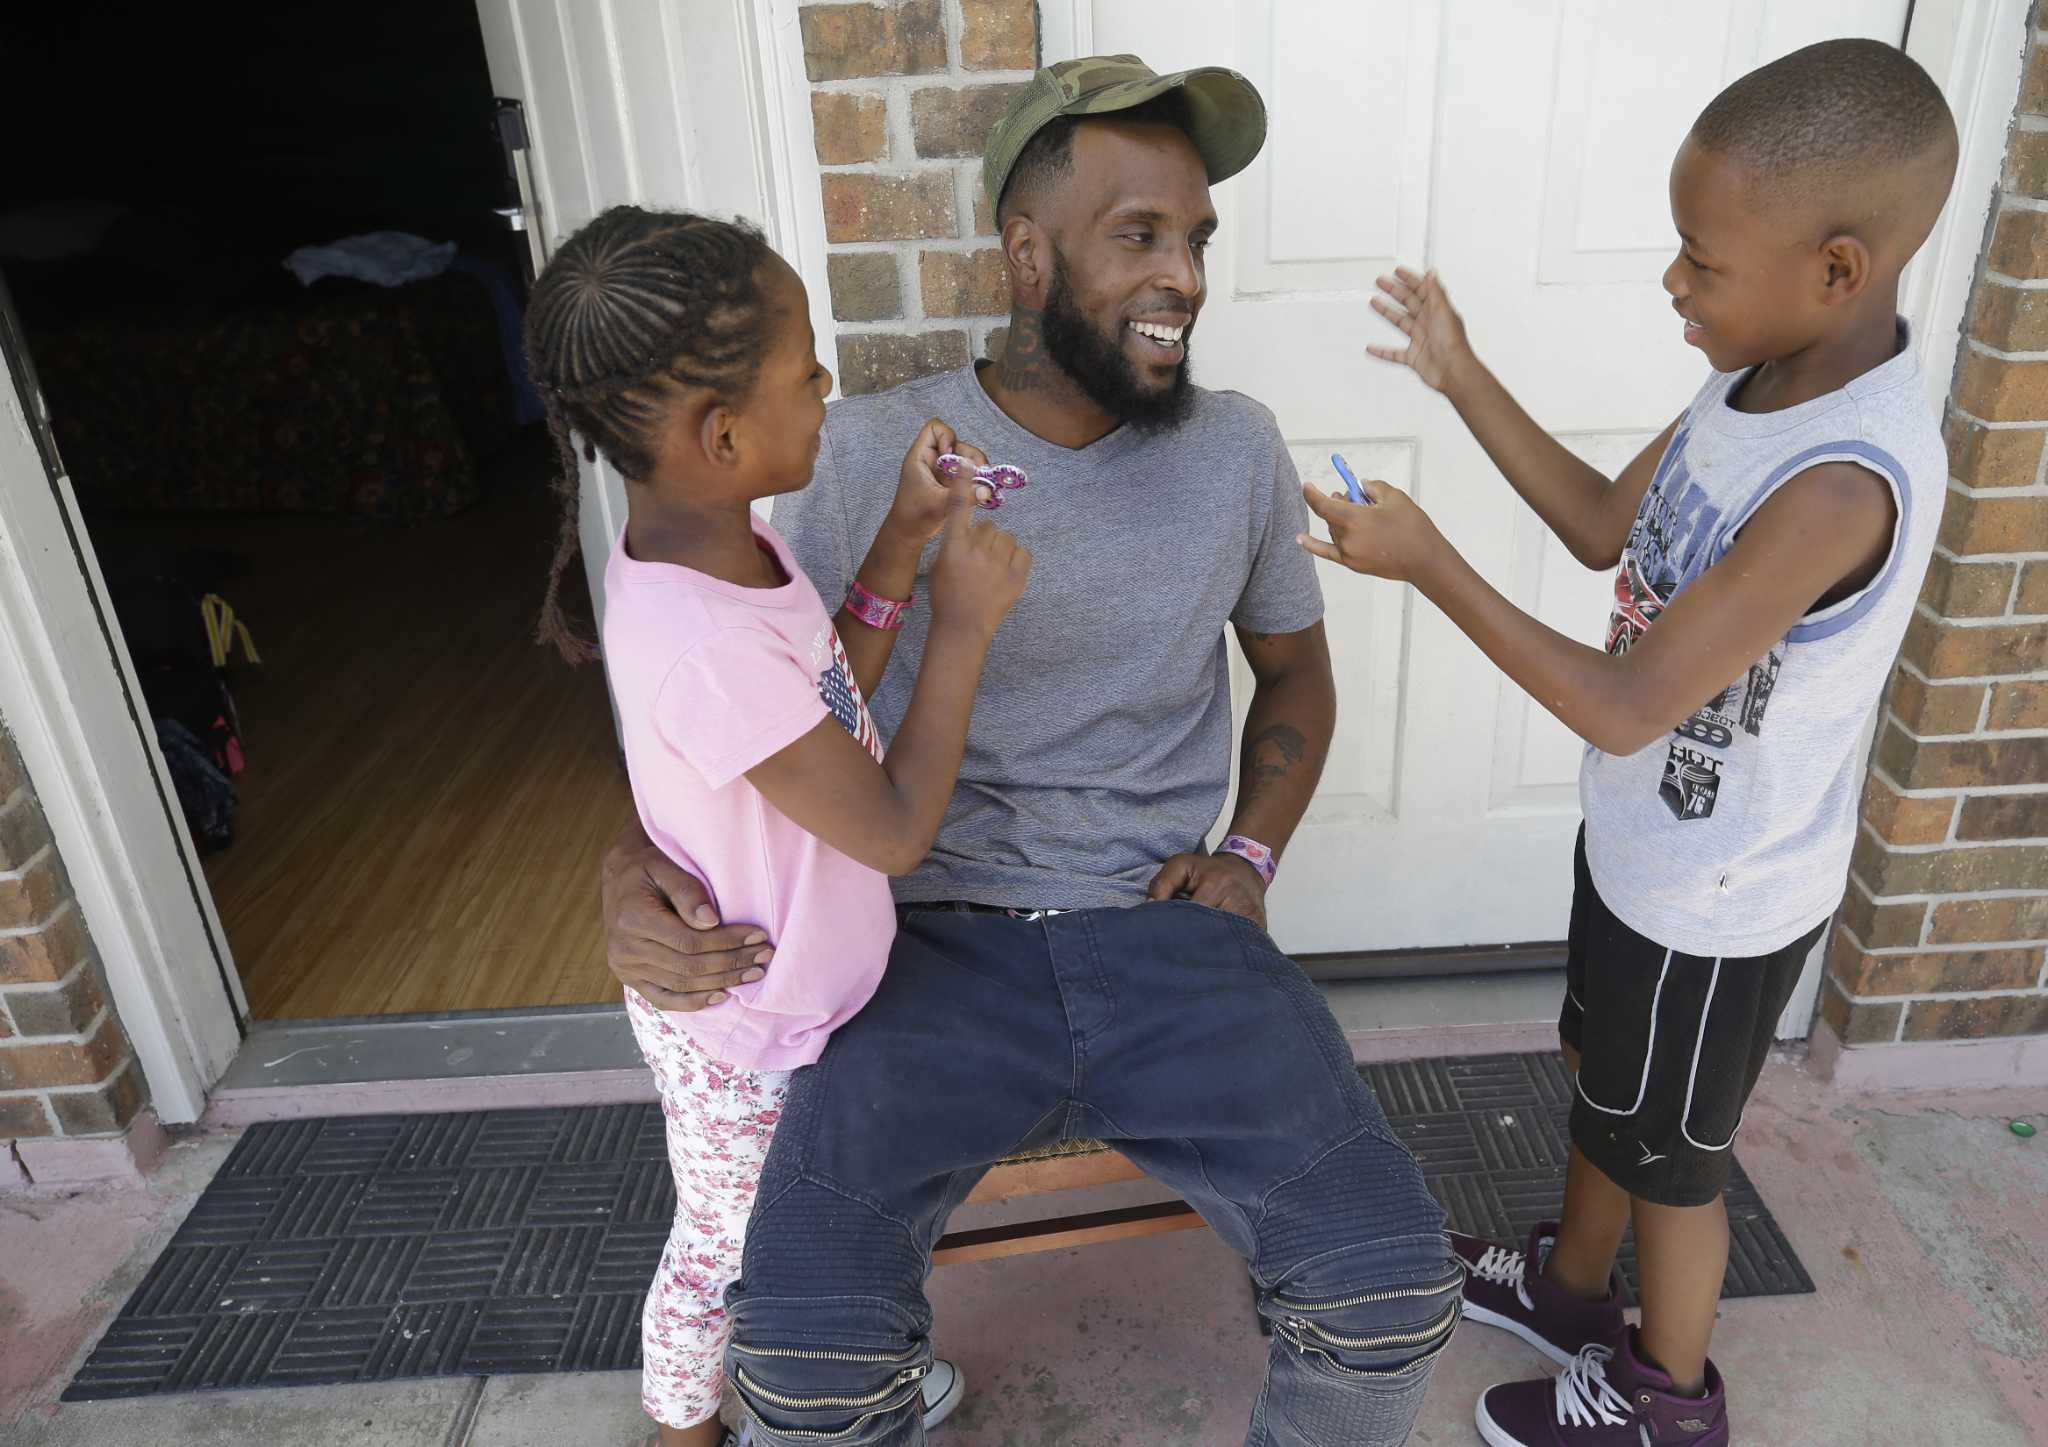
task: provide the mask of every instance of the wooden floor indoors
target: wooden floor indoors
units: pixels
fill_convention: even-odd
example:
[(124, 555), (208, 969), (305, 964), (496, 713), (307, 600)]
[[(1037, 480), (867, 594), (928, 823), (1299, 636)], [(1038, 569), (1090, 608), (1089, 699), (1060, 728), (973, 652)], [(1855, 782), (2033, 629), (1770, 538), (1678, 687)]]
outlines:
[[(255, 1017), (277, 1019), (592, 1003), (619, 996), (601, 958), (595, 865), (628, 808), (602, 676), (595, 663), (573, 669), (529, 641), (553, 529), (553, 500), (530, 485), (447, 520), (400, 530), (300, 519), (224, 520), (178, 532), (249, 558), (256, 572), (221, 589), (250, 627), (265, 667), (235, 690), (248, 758), (235, 844), (207, 859), (206, 871)], [(573, 608), (588, 618), (580, 580)]]

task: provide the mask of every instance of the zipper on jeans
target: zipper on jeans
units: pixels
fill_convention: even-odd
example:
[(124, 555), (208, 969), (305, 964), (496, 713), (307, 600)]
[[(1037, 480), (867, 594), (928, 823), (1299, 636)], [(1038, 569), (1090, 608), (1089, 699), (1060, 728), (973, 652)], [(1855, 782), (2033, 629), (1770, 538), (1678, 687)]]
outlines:
[[(923, 1365), (899, 1371), (888, 1385), (877, 1391), (859, 1397), (794, 1397), (777, 1392), (763, 1385), (740, 1367), (737, 1374), (738, 1384), (756, 1396), (779, 1407), (795, 1410), (806, 1410), (832, 1408), (861, 1409), (877, 1406), (909, 1384), (921, 1381), (931, 1369)], [(815, 1357), (821, 1354), (805, 1354)]]
[(865, 1427), (879, 1413), (875, 1412), (865, 1413), (847, 1427), (838, 1431), (823, 1431), (787, 1428), (775, 1426), (766, 1422), (753, 1407), (742, 1399), (742, 1405), (748, 1418), (763, 1430), (772, 1432), (782, 1440), (804, 1440), (817, 1441), (844, 1440)]
[(1274, 1305), (1300, 1312), (1329, 1311), (1393, 1300), (1436, 1295), (1463, 1284), (1465, 1269), (1461, 1263), (1447, 1278), (1433, 1285), (1422, 1287), (1406, 1287), (1363, 1293), (1332, 1301), (1293, 1301), (1277, 1296), (1273, 1298)]
[[(801, 1429), (777, 1426), (768, 1423), (743, 1394), (740, 1398), (740, 1404), (748, 1418), (764, 1430), (772, 1432), (780, 1439), (824, 1442), (849, 1439), (885, 1411), (892, 1411), (917, 1399), (917, 1394), (914, 1389), (902, 1402), (892, 1406), (877, 1405), (862, 1414), (846, 1427), (835, 1431)], [(929, 1369), (921, 1367), (899, 1372), (897, 1382), (889, 1391), (894, 1393), (921, 1379)], [(800, 1410), (807, 1404), (783, 1398)], [(819, 1406), (831, 1404), (828, 1398), (807, 1405)]]
[(918, 1354), (918, 1348), (913, 1348), (898, 1352), (863, 1352), (827, 1351), (792, 1348), (755, 1347), (734, 1343), (732, 1348), (737, 1354), (754, 1357), (775, 1357), (815, 1361), (828, 1361), (867, 1364), (879, 1364), (907, 1361)]
[(1381, 1349), (1416, 1344), (1448, 1332), (1459, 1316), (1460, 1303), (1454, 1301), (1433, 1322), (1422, 1328), (1357, 1337), (1338, 1334), (1298, 1316), (1287, 1317), (1285, 1321), (1301, 1339), (1311, 1336), (1340, 1350), (1360, 1351)]
[(1312, 1354), (1322, 1359), (1326, 1367), (1338, 1375), (1374, 1379), (1385, 1379), (1407, 1375), (1432, 1364), (1437, 1356), (1447, 1350), (1452, 1338), (1448, 1334), (1436, 1345), (1401, 1367), (1381, 1370), (1350, 1367), (1339, 1361), (1328, 1351), (1303, 1341), (1298, 1334), (1291, 1335), (1283, 1330), (1283, 1335), (1288, 1335), (1299, 1355), (1306, 1357)]

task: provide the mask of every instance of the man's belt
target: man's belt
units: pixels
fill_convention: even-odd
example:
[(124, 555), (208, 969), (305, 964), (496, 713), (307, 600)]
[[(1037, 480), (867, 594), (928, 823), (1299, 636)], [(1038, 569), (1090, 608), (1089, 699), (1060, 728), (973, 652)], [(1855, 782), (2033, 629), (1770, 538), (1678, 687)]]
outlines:
[(964, 900), (909, 902), (900, 907), (905, 911), (951, 911), (964, 913), (996, 915), (1022, 921), (1034, 921), (1071, 912), (1065, 909), (1024, 909)]

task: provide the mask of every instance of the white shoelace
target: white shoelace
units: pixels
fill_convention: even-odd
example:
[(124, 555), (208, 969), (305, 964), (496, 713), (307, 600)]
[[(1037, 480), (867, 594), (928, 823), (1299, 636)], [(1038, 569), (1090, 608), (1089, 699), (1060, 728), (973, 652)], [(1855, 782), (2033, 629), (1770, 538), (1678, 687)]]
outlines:
[(1632, 1420), (1631, 1403), (1606, 1380), (1606, 1366), (1615, 1353), (1611, 1347), (1596, 1344), (1584, 1347), (1555, 1382), (1555, 1405), (1557, 1421), (1560, 1426), (1625, 1426)]
[(1524, 1253), (1492, 1245), (1471, 1267), (1472, 1274), (1493, 1284), (1513, 1287), (1517, 1297), (1525, 1309), (1533, 1311), (1534, 1307), (1526, 1288), (1527, 1261)]

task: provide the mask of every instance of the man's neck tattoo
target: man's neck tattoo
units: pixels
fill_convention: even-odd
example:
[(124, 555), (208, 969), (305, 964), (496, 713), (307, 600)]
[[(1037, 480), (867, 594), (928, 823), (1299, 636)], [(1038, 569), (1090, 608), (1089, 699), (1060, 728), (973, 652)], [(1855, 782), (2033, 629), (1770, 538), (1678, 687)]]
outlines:
[(1045, 348), (1040, 312), (1019, 308), (1014, 311), (998, 364), (998, 377), (1004, 389), (1016, 392), (1058, 392), (1066, 381)]

